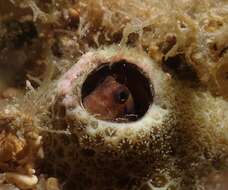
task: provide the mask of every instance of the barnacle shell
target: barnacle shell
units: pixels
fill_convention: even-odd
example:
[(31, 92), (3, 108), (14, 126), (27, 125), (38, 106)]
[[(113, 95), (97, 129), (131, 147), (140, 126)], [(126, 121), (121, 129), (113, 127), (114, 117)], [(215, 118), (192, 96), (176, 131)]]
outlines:
[[(89, 52), (81, 57), (81, 59), (67, 72), (61, 77), (57, 84), (58, 94), (61, 98), (61, 103), (66, 109), (66, 117), (68, 121), (71, 124), (73, 132), (79, 134), (79, 140), (82, 146), (84, 146), (83, 139), (88, 137), (93, 142), (98, 134), (104, 141), (104, 146), (109, 146), (105, 149), (115, 150), (120, 144), (123, 139), (132, 143), (136, 143), (142, 139), (149, 142), (151, 137), (150, 134), (157, 133), (165, 128), (164, 124), (168, 127), (172, 122), (172, 110), (170, 102), (163, 101), (168, 94), (169, 76), (159, 70), (153, 62), (153, 61), (143, 54), (136, 53), (135, 50), (130, 50), (126, 48), (111, 47), (96, 51)], [(97, 119), (86, 111), (81, 104), (82, 101), (81, 92), (82, 87), (85, 80), (91, 72), (106, 63), (112, 65), (123, 60), (129, 63), (136, 65), (147, 78), (150, 82), (151, 92), (155, 89), (153, 101), (145, 115), (138, 121), (130, 123), (120, 123), (108, 122)], [(94, 146), (92, 142), (90, 146)], [(107, 131), (111, 131), (108, 134)]]
[[(88, 176), (83, 180), (89, 179), (96, 182), (97, 186), (101, 188), (107, 182), (113, 178), (119, 180), (132, 176), (145, 177), (151, 173), (151, 167), (166, 160), (170, 150), (169, 139), (168, 135), (169, 131), (176, 121), (173, 112), (173, 106), (174, 96), (168, 94), (174, 90), (169, 75), (162, 72), (148, 56), (142, 52), (140, 53), (134, 49), (122, 48), (114, 46), (97, 50), (93, 50), (82, 56), (78, 62), (69, 69), (56, 83), (56, 94), (55, 109), (62, 108), (61, 116), (57, 113), (56, 117), (62, 116), (61, 122), (54, 126), (54, 130), (62, 129), (67, 125), (72, 137), (78, 142), (66, 148), (62, 145), (63, 152), (67, 151), (74, 152), (75, 156), (71, 156), (67, 153), (63, 153), (68, 157), (63, 159), (67, 162), (71, 162), (74, 167), (69, 170), (81, 180), (77, 173), (82, 173), (82, 176)], [(146, 79), (149, 85), (150, 96), (152, 100), (148, 108), (145, 112), (137, 121), (125, 122), (106, 121), (97, 118), (86, 110), (82, 103), (82, 91), (83, 85), (89, 75), (102, 66), (106, 65), (113, 66), (122, 61), (126, 64), (134, 65), (134, 68), (140, 72)], [(65, 139), (53, 134), (51, 136), (60, 142)], [(57, 157), (51, 162), (60, 163), (61, 159)], [(91, 178), (91, 172), (100, 177), (96, 178)], [(47, 154), (53, 154), (51, 150), (47, 147)], [(113, 176), (105, 176), (106, 172), (111, 172)], [(120, 168), (115, 170), (118, 164)], [(97, 170), (99, 170), (99, 174), (95, 174)], [(125, 183), (123, 188), (127, 185)]]

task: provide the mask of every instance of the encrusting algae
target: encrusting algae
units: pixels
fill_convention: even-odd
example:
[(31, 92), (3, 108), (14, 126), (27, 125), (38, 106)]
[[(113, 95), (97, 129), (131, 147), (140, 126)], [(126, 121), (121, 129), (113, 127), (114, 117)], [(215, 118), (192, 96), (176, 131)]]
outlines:
[(135, 190), (175, 190), (201, 189), (210, 190), (226, 190), (228, 186), (226, 181), (228, 169), (228, 50), (228, 4), (226, 0), (213, 1), (209, 0), (200, 1), (196, 0), (105, 0), (54, 0), (50, 1), (36, 0), (0, 0), (0, 190)]

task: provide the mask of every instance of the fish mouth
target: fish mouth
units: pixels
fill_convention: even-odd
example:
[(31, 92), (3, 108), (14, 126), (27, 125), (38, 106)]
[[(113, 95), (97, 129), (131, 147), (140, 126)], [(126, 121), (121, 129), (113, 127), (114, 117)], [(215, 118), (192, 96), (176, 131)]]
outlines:
[[(129, 90), (131, 94), (134, 101), (134, 106), (128, 105), (125, 110), (125, 114), (121, 117), (112, 118), (112, 122), (133, 122), (138, 120), (144, 116), (150, 107), (153, 103), (154, 92), (153, 85), (146, 72), (139, 66), (135, 64), (124, 59), (115, 62), (111, 62), (99, 64), (98, 67), (89, 73), (82, 86), (81, 95), (83, 105), (84, 98), (91, 94), (105, 79), (110, 76), (114, 78), (117, 82), (126, 86)], [(98, 118), (101, 118), (100, 114)]]

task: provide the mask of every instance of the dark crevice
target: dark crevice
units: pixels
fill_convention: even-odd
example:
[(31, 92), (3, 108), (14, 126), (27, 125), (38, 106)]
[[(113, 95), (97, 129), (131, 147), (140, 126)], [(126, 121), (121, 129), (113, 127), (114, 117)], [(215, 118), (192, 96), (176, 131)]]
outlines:
[(164, 71), (170, 73), (173, 77), (181, 80), (198, 81), (197, 73), (191, 65), (187, 64), (184, 54), (179, 54), (173, 57), (169, 57), (167, 60), (163, 60), (163, 62), (162, 67)]
[(30, 43), (33, 39), (38, 38), (38, 33), (36, 27), (33, 22), (29, 21), (24, 22), (20, 22), (13, 20), (10, 21), (5, 23), (4, 24), (6, 29), (0, 40), (0, 48), (20, 48), (27, 43)]

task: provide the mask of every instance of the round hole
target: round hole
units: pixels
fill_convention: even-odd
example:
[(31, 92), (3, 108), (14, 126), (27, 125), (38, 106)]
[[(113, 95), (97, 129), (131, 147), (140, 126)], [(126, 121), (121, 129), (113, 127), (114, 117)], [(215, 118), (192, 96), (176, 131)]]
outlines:
[(99, 67), (89, 74), (84, 83), (82, 89), (82, 102), (85, 109), (99, 119), (117, 122), (130, 122), (135, 121), (143, 117), (149, 108), (153, 101), (153, 91), (151, 87), (151, 83), (149, 79), (145, 76), (144, 72), (137, 66), (124, 60), (113, 63), (104, 63)]

